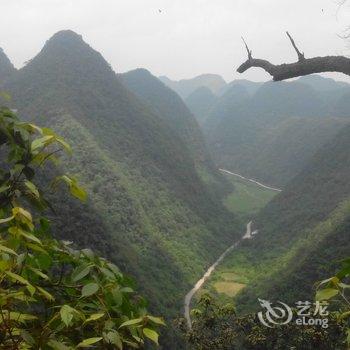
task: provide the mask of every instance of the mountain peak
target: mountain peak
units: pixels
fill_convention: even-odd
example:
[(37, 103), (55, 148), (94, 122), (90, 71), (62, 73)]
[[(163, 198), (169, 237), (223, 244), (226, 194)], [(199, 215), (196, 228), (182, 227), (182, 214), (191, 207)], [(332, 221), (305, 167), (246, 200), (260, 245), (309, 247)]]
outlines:
[(46, 41), (43, 51), (51, 49), (63, 49), (67, 48), (70, 50), (74, 49), (78, 47), (83, 47), (81, 46), (89, 47), (89, 45), (85, 43), (81, 35), (78, 34), (71, 30), (63, 30), (54, 34), (50, 39)]
[(71, 30), (61, 30), (53, 35), (47, 42), (47, 43), (52, 42), (67, 42), (65, 43), (72, 42), (83, 42), (83, 40), (82, 36)]
[(38, 55), (33, 58), (28, 65), (23, 68), (24, 71), (40, 70), (46, 80), (59, 75), (68, 79), (77, 74), (84, 79), (89, 79), (93, 80), (92, 76), (104, 78), (109, 75), (111, 77), (112, 69), (100, 53), (95, 50), (83, 40), (82, 36), (71, 30), (62, 30), (53, 35), (45, 44), (43, 48)]
[(17, 70), (15, 68), (7, 56), (2, 48), (0, 48), (0, 82), (7, 79), (7, 78)]

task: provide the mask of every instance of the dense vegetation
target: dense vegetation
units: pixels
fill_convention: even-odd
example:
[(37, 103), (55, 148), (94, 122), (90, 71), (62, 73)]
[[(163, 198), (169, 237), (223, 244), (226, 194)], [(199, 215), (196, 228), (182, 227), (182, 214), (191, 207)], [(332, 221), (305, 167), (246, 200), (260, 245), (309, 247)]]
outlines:
[[(163, 321), (146, 313), (144, 300), (133, 292), (131, 281), (121, 273), (117, 266), (96, 255), (89, 249), (78, 251), (71, 247), (72, 242), (55, 241), (50, 234), (50, 222), (39, 214), (34, 218), (30, 212), (31, 208), (36, 213), (54, 207), (55, 203), (48, 203), (47, 193), (50, 189), (42, 189), (37, 183), (35, 175), (50, 161), (56, 163), (58, 152), (64, 150), (71, 153), (70, 146), (49, 129), (18, 121), (15, 115), (9, 109), (0, 109), (0, 150), (2, 158), (0, 185), (0, 228), (1, 232), (0, 249), (0, 345), (2, 349), (26, 349), (37, 348), (63, 350), (93, 346), (100, 349), (130, 347), (141, 348), (146, 337), (158, 344), (157, 325), (164, 325)], [(51, 188), (56, 188), (63, 182), (73, 196), (86, 201), (86, 192), (80, 188), (76, 180), (64, 173), (52, 179)]]
[(328, 326), (327, 331), (317, 326), (305, 326), (301, 327), (292, 321), (286, 325), (282, 325), (272, 328), (265, 327), (260, 322), (256, 314), (242, 316), (238, 316), (235, 309), (232, 304), (221, 305), (208, 295), (203, 295), (197, 304), (197, 308), (192, 310), (193, 320), (193, 324), (191, 329), (186, 329), (180, 320), (179, 326), (183, 331), (190, 349), (199, 350), (233, 350), (237, 349), (258, 350), (276, 350), (295, 349), (312, 350), (316, 349), (325, 350), (334, 349), (347, 349), (346, 343), (345, 334), (346, 327), (343, 321), (338, 319), (334, 313), (328, 317)]
[[(180, 312), (183, 295), (205, 268), (239, 233), (234, 219), (221, 202), (220, 196), (207, 185), (212, 179), (201, 180), (212, 175), (197, 165), (211, 160), (201, 158), (198, 149), (174, 129), (167, 116), (138, 97), (127, 89), (99, 53), (84, 43), (81, 37), (70, 31), (58, 32), (48, 41), (40, 53), (23, 68), (4, 83), (3, 89), (12, 95), (11, 107), (17, 109), (22, 116), (54, 129), (66, 138), (75, 150), (73, 157), (61, 166), (78, 178), (90, 194), (87, 205), (83, 207), (58, 193), (56, 209), (54, 224), (52, 228), (56, 237), (77, 242), (80, 247), (91, 247), (137, 279), (142, 290), (150, 301), (152, 310), (167, 316)], [(196, 123), (189, 120), (195, 134)], [(220, 181), (220, 175), (212, 181)]]

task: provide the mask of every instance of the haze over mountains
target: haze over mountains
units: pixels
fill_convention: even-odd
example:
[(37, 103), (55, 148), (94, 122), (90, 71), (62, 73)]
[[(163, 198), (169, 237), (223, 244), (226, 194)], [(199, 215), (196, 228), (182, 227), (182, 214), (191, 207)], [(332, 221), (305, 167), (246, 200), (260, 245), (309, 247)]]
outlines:
[(185, 100), (191, 110), (196, 116), (204, 131), (209, 148), (218, 166), (246, 176), (254, 178), (278, 187), (286, 184), (302, 169), (309, 159), (322, 145), (328, 141), (348, 122), (350, 85), (346, 83), (336, 81), (316, 75), (311, 75), (289, 82), (272, 83), (274, 82), (260, 83), (238, 80), (225, 85), (216, 95), (206, 86), (200, 87), (190, 94)]
[[(170, 319), (181, 313), (183, 296), (218, 257), (230, 246), (242, 237), (247, 216), (239, 217), (225, 207), (224, 200), (235, 188), (217, 169), (223, 168), (283, 189), (266, 207), (249, 219), (260, 232), (255, 239), (244, 243), (223, 263), (238, 274), (245, 271), (248, 282), (235, 301), (243, 312), (256, 309), (258, 297), (277, 298), (282, 294), (286, 302), (312, 297), (314, 282), (334, 272), (336, 264), (328, 261), (346, 257), (350, 249), (348, 236), (350, 217), (350, 88), (348, 84), (317, 76), (304, 77), (294, 81), (277, 83), (259, 83), (240, 79), (227, 84), (219, 75), (209, 74), (176, 82), (164, 77), (157, 78), (144, 68), (117, 75), (100, 54), (83, 41), (81, 36), (71, 31), (61, 31), (48, 40), (42, 50), (23, 68), (16, 70), (4, 52), (0, 49), (0, 92), (5, 91), (12, 96), (11, 102), (5, 98), (0, 102), (18, 110), (21, 117), (52, 129), (65, 138), (73, 147), (73, 158), (67, 160), (66, 171), (77, 177), (90, 194), (87, 205), (78, 204), (59, 193), (55, 214), (49, 216), (57, 223), (54, 229), (57, 237), (71, 240), (81, 247), (90, 247), (112, 260), (125, 272), (133, 276), (149, 300), (152, 309)], [(169, 335), (164, 344), (167, 349), (177, 349), (177, 340), (169, 341)]]

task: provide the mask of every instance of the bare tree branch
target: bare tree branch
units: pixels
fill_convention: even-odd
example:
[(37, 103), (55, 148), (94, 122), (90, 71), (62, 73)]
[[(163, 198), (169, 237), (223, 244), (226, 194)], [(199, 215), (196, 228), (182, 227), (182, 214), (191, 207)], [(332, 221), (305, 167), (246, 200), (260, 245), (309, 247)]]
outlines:
[(241, 38), (244, 44), (247, 51), (248, 57), (248, 59), (252, 59), (252, 52), (249, 48), (244, 38), (242, 36)]
[(298, 55), (298, 62), (286, 64), (275, 65), (266, 60), (252, 58), (251, 51), (242, 37), (248, 53), (248, 60), (239, 66), (237, 70), (240, 74), (251, 68), (256, 67), (263, 69), (272, 76), (274, 81), (279, 81), (292, 78), (316, 73), (329, 72), (339, 72), (350, 76), (350, 58), (343, 56), (334, 56), (316, 57), (308, 59), (305, 59), (304, 54), (299, 51), (292, 37), (286, 32), (292, 44)]
[(304, 53), (301, 53), (297, 47), (293, 39), (289, 33), (288, 30), (286, 33), (291, 42), (291, 43), (293, 47), (297, 53), (299, 62), (304, 60), (305, 58)]

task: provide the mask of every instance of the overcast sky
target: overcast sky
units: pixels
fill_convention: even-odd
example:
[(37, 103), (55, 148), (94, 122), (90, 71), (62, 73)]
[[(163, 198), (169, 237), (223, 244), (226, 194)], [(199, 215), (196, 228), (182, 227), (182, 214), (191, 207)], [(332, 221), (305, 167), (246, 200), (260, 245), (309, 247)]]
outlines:
[[(238, 78), (244, 78), (254, 80), (267, 80), (268, 76), (260, 70), (256, 69), (240, 75), (234, 71), (238, 65), (247, 58), (240, 38), (243, 34), (255, 57), (268, 59), (276, 63), (295, 61), (296, 56), (285, 35), (286, 30), (290, 31), (298, 45), (307, 57), (322, 55), (350, 54), (350, 50), (345, 41), (339, 37), (350, 24), (350, 5), (339, 8), (336, 0), (124, 0), (0, 0), (1, 7), (0, 36), (0, 44), (17, 68), (38, 53), (46, 40), (56, 32), (63, 29), (71, 29), (82, 35), (85, 41), (102, 54), (118, 73), (140, 67), (148, 68), (154, 75), (166, 75), (172, 79), (189, 78), (202, 73), (216, 73), (221, 75), (228, 81)], [(338, 79), (349, 79), (345, 76), (337, 75)]]

